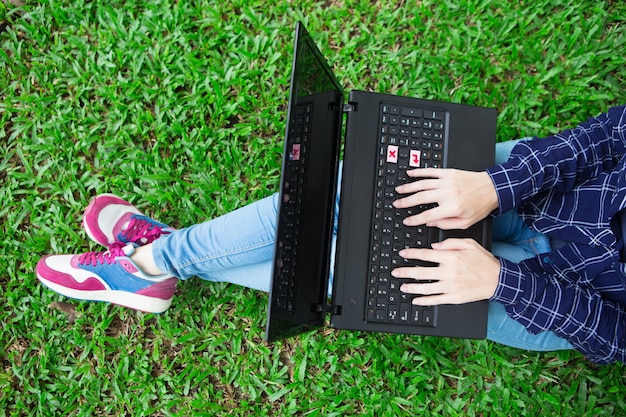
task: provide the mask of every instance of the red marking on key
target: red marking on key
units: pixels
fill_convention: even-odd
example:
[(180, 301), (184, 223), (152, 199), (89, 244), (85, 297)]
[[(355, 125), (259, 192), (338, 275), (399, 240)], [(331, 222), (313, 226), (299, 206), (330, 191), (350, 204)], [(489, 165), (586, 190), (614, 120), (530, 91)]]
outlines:
[(388, 147), (387, 156), (387, 162), (393, 163), (397, 163), (398, 157), (398, 146), (393, 145), (389, 145)]
[(300, 158), (300, 144), (293, 144), (292, 148), (291, 159), (291, 160), (298, 161)]
[(420, 151), (412, 150), (410, 152), (410, 156), (409, 165), (412, 167), (419, 167), (420, 165), (420, 158), (421, 154)]

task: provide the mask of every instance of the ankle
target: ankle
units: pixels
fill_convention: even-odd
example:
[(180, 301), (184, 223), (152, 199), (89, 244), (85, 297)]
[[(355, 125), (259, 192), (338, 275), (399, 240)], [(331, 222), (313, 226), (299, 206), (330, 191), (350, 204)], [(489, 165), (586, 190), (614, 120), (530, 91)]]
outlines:
[(152, 253), (152, 244), (148, 244), (143, 246), (137, 247), (130, 257), (133, 262), (146, 274), (156, 276), (162, 275), (166, 272), (160, 270), (157, 266), (154, 260)]

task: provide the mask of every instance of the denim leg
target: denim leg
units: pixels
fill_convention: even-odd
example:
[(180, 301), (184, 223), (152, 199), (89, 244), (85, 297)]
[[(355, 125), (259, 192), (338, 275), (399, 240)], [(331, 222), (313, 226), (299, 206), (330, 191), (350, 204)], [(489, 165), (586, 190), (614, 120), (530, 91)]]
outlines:
[(186, 279), (196, 276), (209, 281), (228, 282), (265, 291), (269, 291), (273, 258), (278, 205), (278, 193), (209, 221), (178, 230), (155, 241), (152, 250), (156, 264), (161, 270), (170, 272), (181, 279)]

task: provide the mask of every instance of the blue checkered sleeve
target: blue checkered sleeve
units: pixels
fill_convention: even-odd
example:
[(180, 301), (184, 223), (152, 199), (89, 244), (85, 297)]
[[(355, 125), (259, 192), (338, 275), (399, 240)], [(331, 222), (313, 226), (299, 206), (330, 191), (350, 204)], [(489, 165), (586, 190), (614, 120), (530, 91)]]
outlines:
[(609, 165), (614, 164), (614, 158), (623, 156), (626, 142), (626, 106), (612, 108), (608, 112), (590, 119), (573, 129), (545, 138), (536, 138), (521, 142), (514, 148), (508, 161), (487, 170), (495, 185), (500, 202), (499, 213), (503, 213), (522, 204), (542, 192), (550, 191), (562, 194), (572, 191), (576, 186), (588, 179), (595, 177)]

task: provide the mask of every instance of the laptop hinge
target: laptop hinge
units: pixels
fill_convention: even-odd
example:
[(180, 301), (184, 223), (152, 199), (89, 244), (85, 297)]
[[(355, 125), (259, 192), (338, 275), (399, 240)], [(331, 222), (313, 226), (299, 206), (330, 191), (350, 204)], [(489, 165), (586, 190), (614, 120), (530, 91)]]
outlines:
[(315, 304), (313, 307), (315, 312), (318, 313), (323, 314), (340, 315), (341, 313), (341, 307), (336, 305), (324, 304)]
[(343, 112), (346, 113), (356, 111), (356, 106), (355, 104), (345, 103), (343, 105)]

